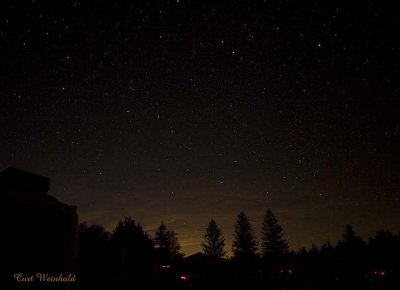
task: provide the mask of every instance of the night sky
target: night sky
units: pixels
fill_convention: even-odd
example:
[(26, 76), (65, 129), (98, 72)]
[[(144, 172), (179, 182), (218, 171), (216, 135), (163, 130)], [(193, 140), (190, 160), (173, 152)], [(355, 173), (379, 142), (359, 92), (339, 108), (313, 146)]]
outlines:
[(1, 1), (0, 9), (0, 171), (11, 166), (34, 172), (51, 178), (51, 194), (64, 203), (77, 205), (80, 220), (103, 225), (110, 230), (128, 214), (152, 234), (162, 220), (177, 233), (184, 254), (198, 252), (209, 219), (214, 218), (223, 231), (230, 251), (234, 225), (238, 212), (245, 210), (259, 237), (264, 211), (270, 207), (277, 216), (292, 249), (338, 240), (347, 222), (365, 239), (381, 228), (398, 233), (400, 229), (400, 51), (399, 43), (400, 11), (389, 1), (247, 1), (131, 1), (127, 4), (109, 0), (86, 3), (78, 1), (38, 1)]

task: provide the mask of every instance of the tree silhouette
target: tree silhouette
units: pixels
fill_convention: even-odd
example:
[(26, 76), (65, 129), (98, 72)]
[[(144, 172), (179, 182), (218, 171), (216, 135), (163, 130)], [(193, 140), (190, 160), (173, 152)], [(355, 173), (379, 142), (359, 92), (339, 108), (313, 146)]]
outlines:
[(366, 243), (359, 237), (353, 228), (351, 224), (347, 224), (344, 232), (342, 235), (343, 240), (338, 242), (338, 247), (339, 249), (350, 253), (354, 251), (359, 251), (365, 248), (366, 247)]
[(105, 270), (107, 268), (108, 256), (108, 244), (110, 233), (105, 231), (103, 227), (99, 225), (94, 225), (88, 226), (86, 222), (84, 222), (78, 225), (78, 233), (79, 237), (78, 241), (78, 266), (81, 271), (88, 272), (96, 272)]
[(158, 259), (162, 262), (168, 262), (182, 256), (179, 252), (180, 248), (176, 233), (173, 231), (169, 231), (166, 226), (162, 221), (155, 233), (154, 242), (158, 256)]
[(170, 254), (173, 260), (181, 257), (184, 255), (180, 252), (181, 247), (178, 241), (177, 237), (177, 233), (174, 232), (176, 231), (170, 231)]
[(393, 235), (390, 231), (384, 230), (379, 230), (374, 237), (370, 238), (369, 242), (369, 246), (372, 260), (373, 259), (377, 265), (397, 265), (400, 258), (400, 236)]
[[(85, 279), (85, 283), (103, 283), (105, 277), (117, 277), (110, 282), (115, 289), (154, 288), (160, 287), (180, 289), (180, 286), (189, 285), (197, 289), (210, 285), (223, 287), (227, 285), (231, 287), (238, 286), (257, 288), (268, 286), (273, 289), (297, 289), (298, 284), (328, 286), (333, 285), (335, 289), (347, 289), (350, 284), (354, 288), (360, 285), (365, 289), (391, 289), (384, 286), (400, 284), (398, 265), (400, 257), (400, 235), (384, 230), (378, 231), (374, 237), (370, 238), (368, 245), (359, 237), (351, 225), (347, 225), (336, 247), (327, 242), (319, 248), (314, 243), (309, 250), (303, 248), (297, 252), (288, 253), (282, 258), (273, 258), (263, 261), (256, 259), (257, 241), (250, 223), (245, 213), (241, 212), (237, 218), (232, 248), (235, 256), (231, 261), (203, 259), (203, 255), (195, 255), (190, 259), (177, 263), (177, 258), (181, 257), (177, 234), (173, 231), (168, 230), (163, 221), (158, 228), (154, 240), (156, 246), (155, 253), (153, 242), (140, 225), (129, 217), (119, 222), (111, 235), (98, 225), (89, 226), (85, 223), (79, 224), (79, 238), (77, 268), (77, 273)], [(210, 220), (204, 236), (203, 249), (208, 256), (223, 257), (224, 247), (224, 236), (214, 220)], [(282, 231), (271, 211), (267, 210), (264, 223), (263, 236), (267, 229), (275, 229), (282, 241)], [(174, 265), (177, 267), (155, 267), (155, 260), (161, 265)], [(264, 244), (266, 240), (263, 239), (263, 253), (269, 256), (269, 251), (264, 252)], [(287, 248), (283, 247), (278, 253), (286, 253)], [(160, 253), (166, 253), (163, 260)], [(191, 273), (179, 276), (178, 273)]]
[(365, 264), (367, 257), (367, 244), (358, 236), (356, 232), (350, 224), (347, 224), (344, 232), (342, 235), (342, 240), (338, 242), (337, 247), (337, 254), (342, 260), (347, 262), (341, 267), (344, 276), (348, 277), (351, 268), (358, 269), (358, 271), (354, 270), (353, 273), (357, 273), (360, 278), (364, 270), (362, 269)]
[(131, 269), (139, 267), (142, 264), (150, 263), (154, 247), (153, 242), (148, 234), (144, 232), (144, 231), (140, 224), (136, 225), (134, 220), (129, 217), (125, 217), (124, 221), (119, 221), (110, 238), (110, 241), (117, 256), (117, 263), (122, 267)]
[(357, 236), (356, 232), (355, 231), (352, 226), (353, 225), (347, 224), (345, 228), (345, 230), (342, 236), (344, 240), (348, 242), (355, 239)]
[(169, 250), (170, 245), (171, 243), (170, 234), (162, 220), (160, 225), (155, 233), (154, 241), (156, 249), (157, 248)]
[(279, 225), (277, 220), (271, 209), (267, 209), (266, 213), (264, 217), (263, 225), (262, 230), (262, 246), (261, 250), (263, 255), (270, 255), (279, 256), (288, 252), (288, 245), (285, 239), (283, 239), (284, 234), (281, 226)]
[(215, 221), (216, 220), (211, 219), (206, 230), (206, 232), (204, 236), (204, 241), (201, 245), (205, 254), (210, 256), (219, 258), (223, 257), (226, 253), (224, 250), (225, 242), (225, 238), (224, 238), (221, 230), (217, 225)]
[(247, 216), (244, 212), (240, 212), (237, 218), (237, 221), (235, 225), (235, 230), (233, 235), (234, 239), (232, 246), (232, 250), (236, 258), (250, 258), (255, 256), (256, 254), (258, 242), (256, 241), (256, 237), (249, 220)]

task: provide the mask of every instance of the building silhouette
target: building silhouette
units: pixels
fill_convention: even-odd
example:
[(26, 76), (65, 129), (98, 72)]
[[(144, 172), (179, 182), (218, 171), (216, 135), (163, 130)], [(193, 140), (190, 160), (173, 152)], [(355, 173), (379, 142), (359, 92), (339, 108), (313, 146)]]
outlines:
[(54, 274), (73, 272), (77, 254), (78, 218), (75, 206), (66, 205), (47, 193), (50, 185), (49, 178), (14, 168), (8, 168), (0, 173), (1, 227), (2, 234), (1, 251), (2, 262), (6, 270), (3, 274), (7, 281), (13, 280), (14, 273), (34, 274), (39, 272)]

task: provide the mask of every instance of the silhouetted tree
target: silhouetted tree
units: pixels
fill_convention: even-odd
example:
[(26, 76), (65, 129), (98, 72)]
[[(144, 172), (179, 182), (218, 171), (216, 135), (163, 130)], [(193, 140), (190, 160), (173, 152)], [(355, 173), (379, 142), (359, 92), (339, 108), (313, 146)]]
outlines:
[(282, 228), (278, 223), (276, 218), (271, 209), (267, 209), (266, 213), (264, 217), (263, 225), (262, 230), (262, 255), (270, 255), (279, 256), (283, 254), (288, 253), (288, 245), (285, 239), (283, 239), (284, 234)]
[(353, 225), (348, 224), (345, 226), (345, 230), (342, 236), (345, 242), (348, 242), (355, 239), (357, 236), (356, 232), (355, 231), (352, 226)]
[(169, 250), (169, 247), (171, 242), (170, 238), (170, 234), (166, 226), (162, 221), (155, 233), (154, 242), (156, 248), (164, 249)]
[(151, 262), (154, 247), (153, 242), (147, 233), (145, 233), (140, 224), (136, 225), (134, 220), (127, 216), (123, 221), (119, 221), (110, 238), (112, 245), (117, 256), (117, 264), (125, 268), (137, 270), (141, 267)]
[(79, 240), (79, 249), (88, 248), (101, 244), (105, 244), (109, 238), (110, 234), (110, 233), (105, 231), (103, 227), (99, 225), (95, 225), (87, 226), (87, 222), (83, 222), (78, 225)]
[(234, 239), (232, 246), (232, 250), (236, 258), (250, 258), (255, 256), (256, 254), (258, 242), (256, 241), (256, 237), (249, 220), (247, 216), (243, 211), (238, 216), (235, 226), (235, 230), (233, 235)]
[(210, 256), (219, 258), (223, 257), (226, 253), (224, 250), (225, 242), (225, 238), (224, 238), (221, 230), (217, 225), (215, 221), (216, 220), (211, 219), (206, 230), (206, 232), (204, 236), (204, 241), (201, 245), (205, 254)]
[(328, 242), (322, 245), (321, 248), (320, 252), (321, 254), (326, 256), (327, 255), (333, 255), (335, 251), (335, 249), (331, 244), (329, 241)]
[(78, 233), (79, 237), (78, 242), (78, 266), (81, 271), (86, 272), (96, 272), (100, 271), (105, 270), (107, 262), (109, 257), (108, 244), (110, 234), (104, 230), (102, 226), (98, 225), (94, 225), (88, 226), (86, 222), (84, 222), (79, 224), (78, 229)]
[(182, 256), (183, 255), (179, 253), (180, 247), (178, 240), (174, 231), (169, 231), (166, 226), (162, 221), (155, 233), (154, 242), (158, 256), (158, 259), (162, 262), (168, 262)]
[(364, 249), (366, 247), (366, 243), (358, 236), (353, 228), (350, 224), (347, 224), (344, 232), (342, 235), (343, 240), (338, 242), (338, 249), (339, 249), (348, 253), (346, 254), (354, 253)]
[(390, 231), (384, 230), (379, 230), (375, 235), (373, 238), (370, 238), (369, 243), (370, 247), (374, 247), (384, 249), (384, 248), (388, 249), (388, 248), (392, 249), (396, 247), (396, 238)]
[(184, 255), (180, 252), (181, 247), (178, 241), (177, 234), (175, 231), (170, 231), (170, 254), (173, 260), (174, 259), (180, 258)]
[(399, 236), (394, 235), (389, 231), (383, 230), (379, 230), (374, 237), (369, 239), (369, 244), (371, 255), (374, 261), (378, 265), (394, 265), (399, 262), (400, 256), (400, 240)]
[(365, 242), (357, 235), (355, 231), (351, 225), (347, 224), (344, 232), (342, 236), (344, 238), (338, 242), (337, 249), (337, 256), (338, 262), (341, 266), (338, 266), (339, 272), (339, 276), (343, 279), (349, 281), (353, 281), (350, 283), (355, 283), (356, 279), (361, 279), (365, 274), (366, 269), (367, 251), (367, 246)]

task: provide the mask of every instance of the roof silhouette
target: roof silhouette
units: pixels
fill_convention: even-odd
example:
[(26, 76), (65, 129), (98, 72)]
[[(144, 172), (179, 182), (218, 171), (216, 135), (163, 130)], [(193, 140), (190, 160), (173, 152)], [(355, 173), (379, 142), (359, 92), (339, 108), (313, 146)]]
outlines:
[(49, 178), (32, 173), (22, 170), (10, 167), (1, 172), (0, 173), (0, 191), (15, 192), (26, 192), (40, 194), (45, 194), (49, 191), (50, 182)]

